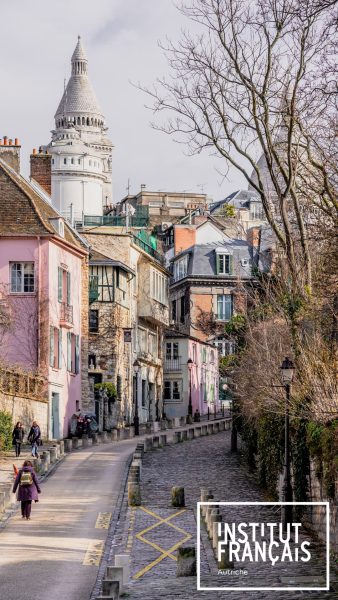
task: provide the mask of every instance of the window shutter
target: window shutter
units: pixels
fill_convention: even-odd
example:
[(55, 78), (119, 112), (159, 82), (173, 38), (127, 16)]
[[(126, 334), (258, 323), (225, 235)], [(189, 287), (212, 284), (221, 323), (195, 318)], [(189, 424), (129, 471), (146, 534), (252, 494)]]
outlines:
[(206, 363), (206, 349), (207, 348), (203, 347), (203, 363)]
[(70, 306), (71, 304), (71, 274), (69, 271), (67, 274), (67, 305)]
[(210, 402), (213, 403), (214, 403), (214, 385), (211, 385), (210, 388)]
[(58, 331), (58, 368), (61, 369), (62, 367), (62, 329), (61, 327)]
[(208, 401), (207, 400), (207, 385), (205, 381), (204, 383), (204, 402)]
[(233, 257), (234, 256), (230, 255), (230, 275), (234, 274), (233, 273)]
[(220, 271), (219, 268), (219, 254), (216, 254), (216, 263), (217, 273), (218, 275)]
[(58, 301), (61, 302), (62, 302), (63, 298), (62, 281), (63, 277), (63, 269), (60, 267), (58, 267)]
[(79, 364), (80, 360), (79, 343), (80, 336), (76, 334), (75, 339), (75, 373), (78, 374), (79, 372)]
[(52, 326), (50, 326), (50, 366), (54, 367), (54, 327)]
[(67, 370), (70, 371), (71, 371), (71, 332), (69, 331), (67, 331)]

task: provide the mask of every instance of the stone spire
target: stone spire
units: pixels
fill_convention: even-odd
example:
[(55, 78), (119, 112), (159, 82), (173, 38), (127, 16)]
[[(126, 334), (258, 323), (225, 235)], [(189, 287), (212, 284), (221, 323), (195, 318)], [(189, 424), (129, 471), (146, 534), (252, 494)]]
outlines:
[(78, 75), (87, 74), (87, 68), (88, 60), (83, 47), (80, 34), (78, 37), (78, 41), (71, 59), (72, 67), (72, 75)]

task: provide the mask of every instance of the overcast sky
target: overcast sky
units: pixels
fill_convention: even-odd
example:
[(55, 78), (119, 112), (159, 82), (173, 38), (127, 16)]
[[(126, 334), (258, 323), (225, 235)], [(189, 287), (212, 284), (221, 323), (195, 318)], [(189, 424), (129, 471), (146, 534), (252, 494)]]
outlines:
[(114, 145), (113, 160), (114, 203), (126, 195), (127, 182), (130, 177), (131, 193), (138, 193), (143, 182), (150, 191), (164, 190), (201, 192), (199, 185), (204, 184), (204, 192), (213, 197), (214, 201), (222, 199), (234, 190), (248, 187), (240, 174), (233, 169), (224, 183), (216, 171), (219, 161), (205, 153), (195, 157), (187, 157), (184, 145), (177, 144), (171, 137), (150, 128), (152, 114), (144, 105), (150, 102), (145, 94), (132, 86), (131, 82), (147, 85), (168, 72), (166, 60), (157, 44), (159, 39), (164, 40), (166, 36), (177, 39), (183, 26), (192, 30), (192, 25), (182, 17), (170, 0), (59, 0), (55, 4), (39, 0), (0, 0), (1, 19), (0, 54), (0, 74), (1, 88), (0, 137), (18, 138), (22, 146), (21, 169), (24, 174), (29, 174), (29, 155), (33, 149), (50, 141), (50, 131), (54, 126), (54, 115), (63, 92), (63, 79), (70, 76), (70, 59), (80, 34), (89, 61), (88, 73), (109, 128), (108, 135)]

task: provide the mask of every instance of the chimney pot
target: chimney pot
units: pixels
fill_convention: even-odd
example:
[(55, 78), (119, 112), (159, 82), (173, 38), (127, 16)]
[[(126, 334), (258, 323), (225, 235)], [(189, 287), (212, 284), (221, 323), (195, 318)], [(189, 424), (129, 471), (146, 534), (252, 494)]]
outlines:
[(48, 155), (50, 153), (47, 151), (44, 153)]
[(36, 149), (33, 149), (33, 154), (36, 154), (37, 153)]
[(18, 138), (15, 138), (15, 146), (18, 146), (19, 145)]
[(9, 145), (12, 146), (13, 145), (13, 141), (11, 138), (9, 141)]
[(7, 136), (4, 136), (4, 145), (7, 145), (7, 140), (8, 140)]

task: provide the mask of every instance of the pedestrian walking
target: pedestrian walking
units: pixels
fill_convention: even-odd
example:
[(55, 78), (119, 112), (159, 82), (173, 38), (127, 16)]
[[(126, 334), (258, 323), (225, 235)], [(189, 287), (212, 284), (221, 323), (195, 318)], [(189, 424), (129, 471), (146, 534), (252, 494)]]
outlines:
[(21, 452), (21, 444), (23, 443), (24, 435), (25, 432), (21, 422), (19, 420), (13, 430), (12, 437), (12, 444), (15, 445), (16, 453), (16, 457), (19, 457)]
[(23, 462), (23, 466), (19, 471), (16, 477), (13, 488), (13, 493), (15, 493), (19, 485), (18, 495), (17, 499), (21, 502), (21, 506), (22, 518), (30, 519), (32, 501), (38, 502), (38, 496), (41, 492), (41, 490), (37, 476), (34, 471), (31, 461), (27, 460)]
[(30, 430), (29, 437), (28, 435), (28, 440), (31, 444), (32, 456), (38, 458), (38, 448), (43, 445), (41, 437), (41, 431), (39, 425), (36, 420), (34, 421)]

